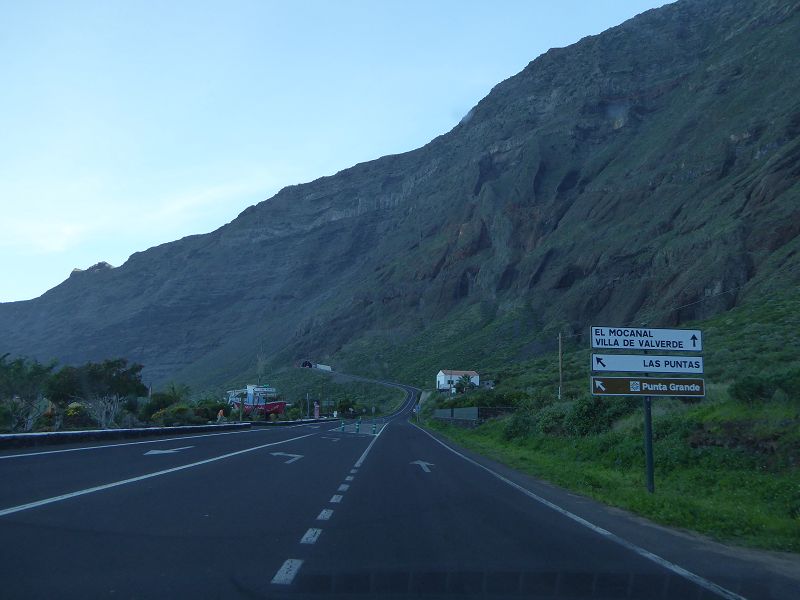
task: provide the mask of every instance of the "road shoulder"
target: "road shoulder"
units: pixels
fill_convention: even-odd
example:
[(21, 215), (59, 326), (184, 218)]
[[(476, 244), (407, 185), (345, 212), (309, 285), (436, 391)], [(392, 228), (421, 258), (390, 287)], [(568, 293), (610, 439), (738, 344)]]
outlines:
[(437, 431), (422, 427), (423, 431), (445, 445), (513, 483), (583, 519), (651, 552), (696, 573), (702, 574), (718, 570), (721, 563), (729, 565), (731, 571), (748, 572), (750, 578), (763, 581), (777, 597), (795, 598), (800, 581), (800, 556), (795, 554), (752, 549), (726, 545), (694, 532), (663, 526), (619, 508), (607, 506), (597, 501), (554, 485), (512, 468), (498, 461), (475, 452), (451, 440)]

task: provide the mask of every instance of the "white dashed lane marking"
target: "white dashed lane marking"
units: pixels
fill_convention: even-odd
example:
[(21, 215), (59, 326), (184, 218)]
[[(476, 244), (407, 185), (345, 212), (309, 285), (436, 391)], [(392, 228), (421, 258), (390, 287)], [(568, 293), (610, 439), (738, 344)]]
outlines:
[(270, 583), (281, 585), (290, 585), (295, 577), (300, 568), (303, 563), (303, 559), (287, 559), (272, 579)]
[(331, 517), (334, 511), (331, 509), (323, 509), (320, 513), (317, 518), (317, 520), (324, 521), (329, 520)]
[(338, 487), (337, 491), (342, 492), (346, 492), (349, 488), (350, 486), (347, 484), (342, 484)]
[(322, 529), (316, 528), (309, 528), (300, 541), (301, 544), (314, 544), (317, 540), (322, 532)]
[(352, 476), (346, 476), (345, 479), (345, 481), (353, 481), (354, 479), (354, 477)]
[(342, 495), (336, 494), (332, 496), (330, 500), (331, 503), (340, 503), (343, 497)]

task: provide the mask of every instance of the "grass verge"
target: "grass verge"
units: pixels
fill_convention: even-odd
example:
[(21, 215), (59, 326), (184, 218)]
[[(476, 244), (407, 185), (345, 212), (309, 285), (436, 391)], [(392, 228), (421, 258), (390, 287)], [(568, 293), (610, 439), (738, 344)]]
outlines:
[[(535, 432), (508, 440), (509, 419), (495, 419), (475, 429), (463, 429), (429, 419), (425, 425), (465, 447), (521, 471), (608, 504), (628, 510), (664, 525), (686, 528), (725, 542), (771, 550), (800, 552), (800, 473), (792, 463), (798, 438), (797, 420), (771, 407), (771, 415), (726, 399), (666, 411), (654, 419), (656, 494), (646, 493), (642, 439), (641, 412), (626, 417), (619, 426), (600, 434), (581, 436), (555, 436)], [(738, 423), (746, 439), (736, 446), (718, 445), (717, 440), (730, 439), (731, 423)], [(763, 440), (782, 440), (781, 449), (759, 447)], [(753, 438), (752, 431), (762, 432)]]

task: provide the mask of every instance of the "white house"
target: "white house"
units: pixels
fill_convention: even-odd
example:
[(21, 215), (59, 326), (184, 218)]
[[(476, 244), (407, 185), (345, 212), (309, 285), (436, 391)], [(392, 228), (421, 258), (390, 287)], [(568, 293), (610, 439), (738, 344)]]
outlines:
[(464, 375), (469, 376), (471, 383), (477, 387), (480, 385), (480, 378), (478, 373), (474, 371), (448, 370), (441, 370), (437, 373), (436, 380), (436, 390), (448, 390), (454, 387)]

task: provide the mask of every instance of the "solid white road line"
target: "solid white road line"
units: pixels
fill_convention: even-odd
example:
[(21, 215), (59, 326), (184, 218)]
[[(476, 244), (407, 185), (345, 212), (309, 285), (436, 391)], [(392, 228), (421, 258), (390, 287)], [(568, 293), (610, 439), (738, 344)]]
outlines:
[[(86, 447), (44, 451), (0, 456), (0, 460), (64, 453), (91, 450), (129, 446), (134, 445), (159, 443), (217, 436), (250, 433), (265, 431), (268, 429), (247, 429), (241, 430), (213, 433), (181, 436), (172, 438), (161, 438), (149, 440), (92, 446)], [(288, 429), (305, 426), (305, 425), (286, 426), (282, 429)]]
[(746, 600), (745, 598), (681, 567), (643, 548), (616, 535), (545, 499), (463, 454), (451, 447), (420, 427), (411, 423), (415, 427), (427, 435), (436, 442), (463, 459), (484, 470), (496, 478), (521, 492), (532, 499), (538, 502), (610, 540), (694, 583), (699, 586), (716, 594), (727, 600)]
[(0, 510), (0, 517), (84, 495), (145, 480), (175, 472), (203, 465), (268, 447), (285, 443), (311, 436), (316, 434), (306, 434), (306, 435), (261, 445), (229, 453), (208, 459), (135, 477), (65, 494), (29, 503)]
[(333, 495), (330, 500), (330, 503), (340, 503), (343, 497), (342, 495), (336, 494), (337, 495)]
[(331, 509), (323, 509), (318, 516), (316, 520), (325, 521), (329, 520), (333, 514), (335, 512)]
[(286, 585), (291, 584), (303, 563), (303, 559), (287, 559), (280, 568), (272, 579), (271, 584)]
[(322, 532), (322, 529), (316, 528), (309, 528), (303, 536), (300, 541), (301, 544), (315, 544), (319, 537)]
[(346, 492), (349, 488), (350, 486), (347, 484), (342, 484), (338, 487), (337, 491), (342, 492)]
[(387, 427), (383, 427), (372, 439), (370, 443), (367, 447), (364, 452), (355, 464), (353, 468), (360, 468), (365, 460), (372, 447), (383, 432)]

